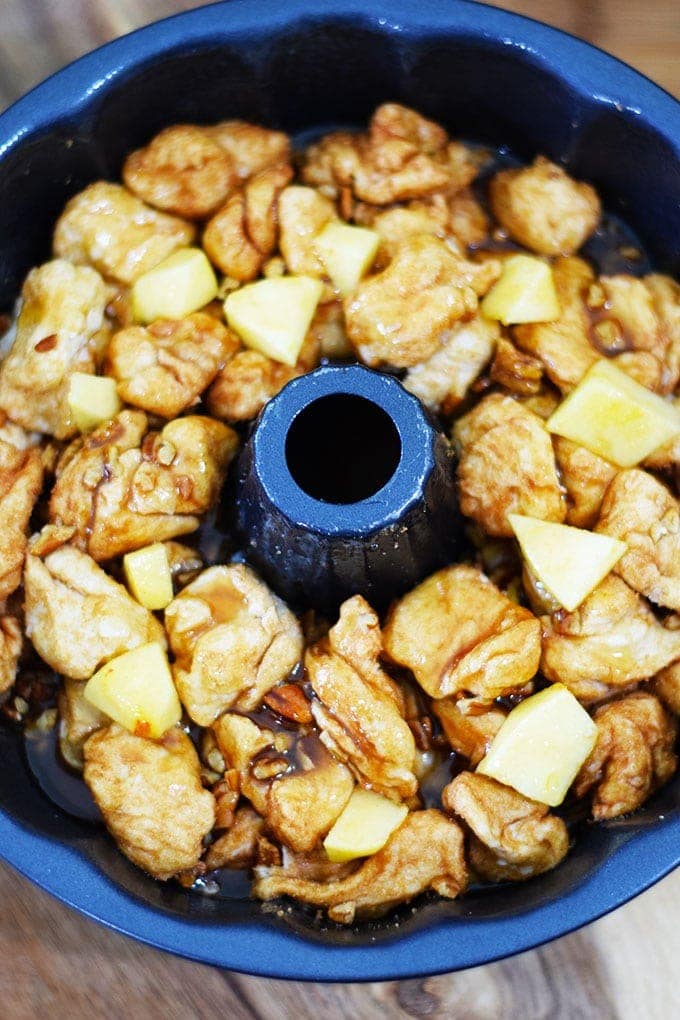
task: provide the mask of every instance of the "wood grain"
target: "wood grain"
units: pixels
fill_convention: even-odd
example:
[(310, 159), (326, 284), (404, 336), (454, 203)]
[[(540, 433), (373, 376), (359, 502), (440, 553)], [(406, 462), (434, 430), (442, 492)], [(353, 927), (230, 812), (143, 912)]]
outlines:
[[(315, 1020), (319, 1018), (365, 1020), (408, 1017), (446, 1018), (450, 1020), (566, 1020), (667, 1020), (680, 1015), (680, 986), (675, 975), (680, 947), (680, 873), (676, 873), (627, 906), (582, 931), (514, 959), (457, 974), (420, 980), (359, 985), (309, 985), (244, 977), (172, 958), (119, 936), (76, 915), (6, 868), (0, 865), (0, 1014), (9, 1020), (28, 1020), (40, 1016), (131, 1018), (228, 1018), (232, 1020)], [(0, 0), (0, 108), (52, 71), (104, 41), (156, 19), (200, 4), (175, 0)], [(680, 95), (680, 17), (677, 0), (570, 0), (519, 0), (497, 5), (543, 19), (586, 38), (636, 66), (674, 94)]]

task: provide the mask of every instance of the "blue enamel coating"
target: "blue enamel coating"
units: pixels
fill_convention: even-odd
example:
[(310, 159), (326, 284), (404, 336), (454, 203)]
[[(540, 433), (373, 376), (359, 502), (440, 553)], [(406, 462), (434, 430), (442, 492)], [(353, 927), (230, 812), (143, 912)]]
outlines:
[(97, 865), (73, 848), (42, 837), (0, 813), (0, 845), (4, 859), (43, 889), (92, 918), (154, 946), (202, 962), (262, 976), (321, 981), (374, 981), (413, 977), (479, 965), (532, 948), (594, 920), (622, 904), (668, 874), (677, 865), (680, 824), (676, 806), (673, 816), (631, 837), (599, 860), (589, 876), (568, 892), (526, 911), (520, 905), (511, 916), (478, 919), (464, 915), (431, 920), (411, 933), (395, 932), (388, 940), (351, 947), (308, 941), (283, 929), (273, 917), (261, 917), (234, 926), (221, 919), (206, 923), (190, 917), (169, 916), (151, 908), (107, 879)]
[[(462, 525), (457, 510), (452, 454), (448, 440), (434, 428), (420, 402), (395, 378), (358, 365), (327, 365), (290, 382), (263, 410), (239, 458), (234, 489), (227, 497), (235, 506), (235, 525), (251, 562), (280, 595), (298, 605), (315, 607), (333, 619), (344, 600), (360, 591), (376, 609), (381, 609), (435, 570), (453, 561), (462, 537)], [(343, 396), (362, 399), (393, 426), (394, 445), (399, 444), (398, 460), (389, 480), (370, 496), (354, 502), (326, 502), (307, 493), (292, 474), (288, 461), (288, 441), (300, 422), (304, 469), (317, 462), (309, 480), (317, 478), (322, 458), (330, 465), (334, 482), (340, 476), (347, 486), (350, 464), (362, 466), (360, 451), (347, 450), (348, 460), (331, 465), (334, 436), (351, 443), (352, 413), (346, 421), (323, 419), (326, 435), (309, 437), (302, 413), (326, 398), (342, 401)], [(372, 481), (388, 455), (384, 442), (367, 470)], [(368, 448), (376, 431), (366, 422), (367, 435), (353, 438)]]
[[(53, 76), (0, 116), (0, 305), (8, 305), (25, 270), (47, 253), (48, 227), (67, 196), (98, 175), (117, 177), (121, 156), (166, 122), (245, 115), (297, 131), (326, 119), (358, 121), (380, 100), (400, 99), (442, 120), (455, 132), (508, 144), (524, 155), (541, 150), (594, 181), (610, 205), (633, 221), (661, 269), (680, 267), (680, 105), (638, 73), (575, 38), (506, 12), (456, 0), (376, 0), (372, 2), (289, 0), (284, 4), (237, 0), (179, 15), (109, 44)], [(590, 921), (642, 891), (677, 865), (680, 855), (680, 780), (664, 788), (633, 818), (602, 826), (586, 826), (560, 869), (520, 886), (474, 891), (459, 901), (423, 904), (416, 914), (402, 912), (399, 929), (378, 926), (357, 932), (318, 931), (298, 914), (262, 915), (256, 905), (202, 900), (151, 882), (126, 863), (99, 831), (65, 816), (46, 801), (23, 769), (18, 744), (10, 732), (0, 731), (0, 853), (13, 866), (55, 896), (95, 919), (158, 947), (216, 965), (264, 975), (332, 981), (373, 980), (429, 974), (479, 964), (535, 946)]]
[[(326, 536), (368, 536), (385, 525), (397, 523), (419, 498), (421, 490), (434, 466), (432, 431), (419, 401), (405, 390), (395, 378), (375, 372), (358, 365), (323, 367), (288, 384), (278, 397), (267, 403), (257, 426), (253, 442), (260, 481), (265, 494), (274, 505), (283, 509), (293, 521)], [(286, 458), (286, 443), (289, 428), (300, 411), (316, 400), (339, 393), (363, 397), (386, 411), (397, 428), (401, 446), (400, 461), (390, 481), (373, 496), (349, 505), (330, 504), (313, 498), (303, 491), (291, 475)]]

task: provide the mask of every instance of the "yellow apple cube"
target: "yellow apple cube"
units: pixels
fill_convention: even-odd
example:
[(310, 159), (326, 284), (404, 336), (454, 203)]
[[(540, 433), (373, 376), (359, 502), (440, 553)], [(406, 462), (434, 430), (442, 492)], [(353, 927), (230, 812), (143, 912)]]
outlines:
[(329, 859), (334, 862), (343, 862), (374, 854), (383, 848), (390, 836), (402, 823), (408, 812), (408, 808), (404, 805), (396, 803), (376, 793), (357, 787), (353, 792), (349, 800), (324, 841), (324, 848)]
[(156, 266), (138, 278), (132, 289), (132, 309), (135, 320), (142, 323), (148, 323), (160, 318), (181, 319), (207, 304), (217, 296), (218, 286), (214, 270), (204, 252), (197, 248), (184, 248), (173, 253)]
[(621, 467), (632, 467), (680, 433), (680, 411), (674, 404), (663, 399), (638, 383), (610, 362), (601, 359), (593, 365), (573, 391), (558, 407), (546, 423), (548, 430), (580, 444), (596, 454)]
[(173, 599), (173, 591), (172, 578), (166, 548), (162, 543), (156, 543), (125, 555), (123, 559), (124, 574), (131, 594), (141, 605), (150, 610), (161, 610), (166, 608)]
[(245, 345), (275, 360), (291, 366), (296, 364), (303, 343), (322, 293), (323, 285), (318, 279), (302, 276), (286, 276), (261, 280), (244, 286), (228, 295), (224, 303), (225, 314), (229, 327), (239, 335)]
[(505, 260), (501, 276), (489, 291), (481, 303), (482, 314), (487, 318), (497, 320), (505, 325), (525, 323), (554, 321), (560, 314), (560, 307), (553, 278), (552, 268), (548, 263), (539, 258), (524, 255), (515, 255)]
[(83, 695), (91, 704), (136, 735), (158, 739), (181, 719), (181, 705), (174, 685), (166, 654), (159, 643), (150, 643), (127, 652), (113, 659), (98, 670), (88, 682)]
[(74, 425), (82, 433), (87, 433), (102, 423), (114, 417), (123, 407), (118, 395), (116, 381), (111, 378), (76, 372), (69, 379), (68, 404), (71, 417)]
[(517, 514), (509, 514), (508, 519), (520, 545), (522, 553), (534, 576), (561, 605), (570, 612), (576, 609), (609, 572), (627, 550), (626, 543), (612, 537), (565, 525), (545, 521)]
[(335, 287), (342, 296), (346, 296), (354, 290), (363, 276), (370, 268), (375, 258), (380, 242), (380, 236), (376, 231), (343, 223), (330, 221), (315, 239), (314, 245)]
[(515, 789), (530, 799), (552, 806), (561, 804), (576, 775), (593, 748), (597, 735), (597, 727), (587, 712), (564, 685), (557, 683), (526, 699), (510, 712), (493, 741), (487, 754), (478, 766), (477, 771)]

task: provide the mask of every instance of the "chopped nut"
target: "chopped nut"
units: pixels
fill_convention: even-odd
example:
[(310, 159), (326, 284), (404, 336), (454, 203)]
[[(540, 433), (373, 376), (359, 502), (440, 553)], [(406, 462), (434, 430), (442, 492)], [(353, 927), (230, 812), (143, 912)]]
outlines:
[(270, 757), (265, 753), (265, 757), (258, 758), (251, 768), (251, 771), (255, 779), (262, 780), (266, 780), (282, 774), (288, 770), (289, 764), (286, 758), (282, 757)]
[(227, 829), (233, 824), (236, 808), (240, 795), (240, 785), (238, 770), (232, 769), (224, 773), (224, 778), (216, 783), (211, 789), (216, 802), (215, 829)]
[(432, 748), (433, 730), (432, 721), (429, 716), (424, 716), (416, 719), (409, 719), (408, 724), (414, 736), (417, 750), (426, 751)]
[(281, 862), (281, 850), (264, 836), (259, 836), (257, 843), (257, 853), (256, 855), (257, 865), (263, 867), (273, 867), (280, 866)]
[(161, 464), (165, 466), (170, 466), (174, 461), (177, 452), (174, 446), (170, 443), (165, 442), (159, 445), (156, 451), (156, 460)]
[(309, 703), (300, 686), (296, 684), (284, 684), (272, 689), (265, 697), (263, 703), (285, 718), (306, 725), (312, 724), (312, 715)]
[(491, 367), (490, 376), (492, 380), (502, 386), (511, 393), (523, 396), (535, 394), (540, 391), (543, 373), (543, 367), (540, 360), (520, 351), (508, 340), (500, 337), (497, 344), (496, 353)]

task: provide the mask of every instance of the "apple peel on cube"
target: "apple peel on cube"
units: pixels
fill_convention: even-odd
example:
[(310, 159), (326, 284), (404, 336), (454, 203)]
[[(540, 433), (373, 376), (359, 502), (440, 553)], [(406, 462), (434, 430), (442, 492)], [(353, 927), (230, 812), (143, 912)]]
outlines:
[(345, 297), (356, 288), (361, 279), (370, 268), (376, 256), (380, 242), (380, 236), (376, 231), (331, 220), (315, 238), (314, 245), (321, 260), (333, 284), (341, 296)]
[(94, 674), (85, 687), (84, 698), (112, 719), (136, 735), (157, 739), (181, 720), (181, 705), (174, 685), (166, 654), (159, 643), (150, 643), (131, 650), (109, 661)]
[(563, 684), (557, 683), (524, 700), (510, 712), (494, 739), (487, 754), (477, 767), (477, 771), (513, 788), (528, 798), (553, 807), (562, 803), (579, 770), (590, 754), (597, 738), (597, 726), (575, 697)]
[(173, 253), (153, 268), (138, 278), (132, 287), (132, 312), (136, 322), (149, 323), (159, 319), (180, 319), (205, 306), (217, 296), (218, 286), (215, 273), (205, 253), (200, 248), (183, 248)]
[(301, 276), (285, 276), (277, 278), (265, 279), (248, 284), (229, 294), (224, 303), (224, 310), (228, 325), (241, 339), (246, 346), (291, 367), (296, 363), (305, 338), (323, 291), (323, 282), (311, 277)]
[(500, 321), (504, 325), (553, 321), (559, 317), (561, 310), (550, 265), (542, 259), (524, 255), (516, 255), (505, 259), (501, 275), (481, 302), (481, 311), (486, 318)]
[(406, 805), (398, 804), (379, 794), (357, 787), (353, 792), (344, 808), (325, 839), (323, 844), (328, 858), (333, 862), (343, 862), (375, 854), (384, 847), (392, 833), (402, 824), (408, 812)]
[(593, 365), (576, 387), (557, 408), (545, 424), (549, 431), (568, 438), (620, 467), (632, 467), (680, 433), (680, 410), (673, 404), (642, 386), (610, 362), (601, 359)]
[(108, 421), (120, 412), (122, 404), (118, 394), (116, 381), (112, 378), (104, 376), (97, 376), (85, 373), (76, 372), (71, 375), (69, 382), (68, 399), (69, 412), (74, 425), (82, 433), (90, 432), (104, 421)]
[(517, 514), (509, 514), (508, 519), (517, 538), (523, 555), (535, 577), (562, 606), (569, 611), (574, 611), (601, 582), (627, 550), (627, 543), (609, 536), (566, 525), (546, 521)]
[(123, 558), (123, 568), (128, 587), (132, 595), (141, 605), (150, 610), (164, 610), (173, 599), (173, 585), (166, 547), (161, 543), (156, 543), (126, 554)]

